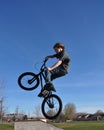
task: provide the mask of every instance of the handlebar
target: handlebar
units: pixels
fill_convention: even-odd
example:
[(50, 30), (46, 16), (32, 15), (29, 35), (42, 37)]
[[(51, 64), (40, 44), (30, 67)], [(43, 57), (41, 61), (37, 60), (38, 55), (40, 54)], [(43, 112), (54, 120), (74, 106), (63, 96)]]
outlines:
[(48, 60), (49, 59), (46, 59), (42, 62), (46, 63)]
[(44, 59), (46, 60), (43, 60), (43, 65), (42, 63), (41, 69), (47, 66), (45, 65), (48, 60)]

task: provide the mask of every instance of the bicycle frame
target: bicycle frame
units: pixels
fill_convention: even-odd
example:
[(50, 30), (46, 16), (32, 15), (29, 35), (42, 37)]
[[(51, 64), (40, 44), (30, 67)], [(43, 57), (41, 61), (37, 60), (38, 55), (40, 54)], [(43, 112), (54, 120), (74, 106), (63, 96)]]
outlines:
[(43, 71), (39, 71), (41, 72), (36, 75), (39, 77), (39, 83), (41, 84), (41, 88), (43, 88), (43, 78), (46, 83), (46, 77), (44, 73), (44, 70), (41, 70)]
[(46, 79), (45, 72), (44, 72), (47, 67), (46, 66), (46, 60), (45, 60), (40, 69), (40, 71), (37, 75), (39, 78), (39, 83), (41, 84), (41, 88), (43, 88), (43, 78), (46, 83)]
[[(43, 88), (43, 78), (46, 83), (46, 79), (45, 72), (44, 72), (46, 68), (47, 68), (45, 64), (46, 62), (45, 60), (40, 69), (40, 72), (37, 74), (36, 75), (39, 79), (39, 84), (41, 84), (41, 88)], [(28, 81), (29, 84), (33, 83), (35, 80), (34, 76), (33, 78)]]
[[(36, 75), (39, 77), (39, 82), (41, 85), (41, 89), (44, 87), (43, 82), (43, 78), (46, 83), (46, 77), (44, 73), (44, 69), (43, 69), (40, 71), (41, 72)], [(50, 99), (49, 99), (46, 101), (49, 106), (50, 104)], [(52, 91), (50, 89), (49, 94), (50, 95), (52, 95)], [(51, 105), (51, 107), (52, 107), (52, 106)]]

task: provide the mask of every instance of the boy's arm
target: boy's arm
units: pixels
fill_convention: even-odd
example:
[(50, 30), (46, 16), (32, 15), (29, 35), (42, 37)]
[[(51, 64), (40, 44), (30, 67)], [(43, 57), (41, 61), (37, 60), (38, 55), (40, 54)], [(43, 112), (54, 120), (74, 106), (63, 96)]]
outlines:
[(45, 59), (46, 60), (48, 60), (50, 58), (54, 58), (56, 56), (52, 55), (48, 55), (50, 56), (46, 56)]
[(51, 67), (46, 68), (50, 71), (56, 68), (60, 65), (61, 65), (62, 61), (63, 60), (59, 60)]

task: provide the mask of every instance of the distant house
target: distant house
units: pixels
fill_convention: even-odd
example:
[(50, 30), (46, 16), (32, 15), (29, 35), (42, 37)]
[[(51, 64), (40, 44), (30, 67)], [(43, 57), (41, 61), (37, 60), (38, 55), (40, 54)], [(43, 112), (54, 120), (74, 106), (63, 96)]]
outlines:
[(101, 113), (97, 114), (93, 114), (81, 113), (77, 113), (75, 118), (74, 119), (74, 120), (79, 121), (85, 121), (98, 120), (104, 120), (104, 113), (99, 114)]
[(10, 122), (15, 121), (23, 120), (25, 115), (23, 114), (17, 114), (14, 113), (10, 114), (5, 114), (7, 115), (3, 116), (3, 120), (6, 121)]

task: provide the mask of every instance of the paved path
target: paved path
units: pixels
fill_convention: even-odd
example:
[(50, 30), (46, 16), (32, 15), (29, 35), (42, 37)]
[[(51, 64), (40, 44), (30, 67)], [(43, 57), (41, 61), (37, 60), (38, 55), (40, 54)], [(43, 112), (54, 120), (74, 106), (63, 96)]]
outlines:
[(58, 128), (47, 123), (46, 123), (39, 121), (33, 121), (29, 122), (15, 122), (14, 126), (14, 130), (64, 130), (59, 128)]

